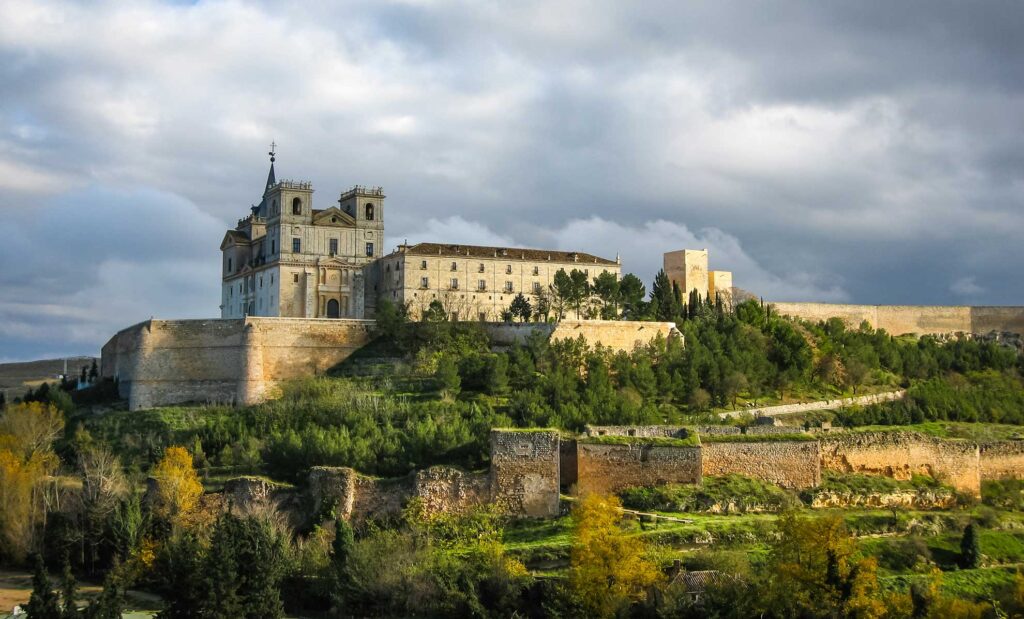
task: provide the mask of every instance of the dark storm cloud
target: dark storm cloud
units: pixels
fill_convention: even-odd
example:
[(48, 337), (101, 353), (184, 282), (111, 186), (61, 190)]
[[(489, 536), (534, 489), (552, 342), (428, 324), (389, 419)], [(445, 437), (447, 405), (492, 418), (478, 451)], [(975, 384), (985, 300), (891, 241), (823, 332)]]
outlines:
[(624, 267), (650, 279), (664, 250), (694, 245), (711, 249), (712, 268), (734, 269), (737, 285), (777, 298), (897, 303), (1021, 303), (1019, 230), (1024, 222), (1024, 100), (1024, 8), (1013, 2), (710, 3), (644, 2), (351, 2), (324, 7), (318, 3), (200, 2), (194, 6), (146, 1), (74, 4), (7, 0), (0, 28), (0, 216), (6, 236), (0, 255), (0, 358), (94, 352), (111, 331), (147, 316), (217, 315), (217, 243), (225, 228), (260, 197), (269, 140), (279, 142), (278, 176), (312, 179), (320, 206), (354, 183), (386, 187), (389, 241), (430, 240), (576, 247), (623, 259)]

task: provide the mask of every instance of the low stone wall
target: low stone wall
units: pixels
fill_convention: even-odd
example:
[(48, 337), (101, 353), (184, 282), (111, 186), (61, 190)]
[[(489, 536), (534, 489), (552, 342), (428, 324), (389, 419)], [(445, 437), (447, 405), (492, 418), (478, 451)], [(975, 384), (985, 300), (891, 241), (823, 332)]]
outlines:
[(786, 488), (802, 489), (819, 485), (821, 480), (820, 449), (818, 441), (761, 441), (750, 442), (714, 442), (706, 441), (702, 443), (702, 474), (706, 476), (720, 476), (734, 474), (743, 475), (770, 482)]
[(897, 507), (915, 509), (941, 509), (953, 507), (956, 503), (956, 496), (953, 490), (912, 491), (911, 490), (879, 493), (864, 494), (832, 492), (822, 492), (815, 494), (810, 503), (811, 508), (838, 508), (859, 507), (888, 508)]
[(578, 490), (580, 494), (591, 492), (614, 493), (630, 487), (647, 487), (675, 483), (699, 484), (701, 480), (701, 446), (687, 447), (660, 445), (656, 443), (631, 442), (622, 444), (590, 443), (582, 440), (577, 443)]
[(1012, 440), (980, 444), (980, 480), (1019, 479), (1024, 479), (1024, 440)]
[(560, 456), (559, 433), (553, 430), (492, 430), (490, 437), (491, 466), (490, 471), (490, 484), (493, 501), (509, 513), (529, 516), (548, 517), (557, 515), (559, 511)]
[(856, 405), (861, 406), (902, 399), (905, 395), (905, 390), (895, 391), (847, 398), (764, 407), (744, 409), (719, 413), (719, 417), (724, 419), (737, 417), (749, 414), (756, 416), (763, 416), (770, 417), (821, 410), (832, 410)]
[(915, 474), (927, 475), (939, 480), (961, 491), (980, 497), (980, 458), (978, 445), (967, 441), (944, 440), (917, 433), (905, 432), (852, 432), (826, 436), (821, 439), (821, 464), (823, 469), (847, 473), (859, 473), (880, 475), (907, 481)]
[(484, 323), (483, 328), (491, 339), (492, 344), (498, 346), (510, 346), (524, 343), (533, 334), (540, 333), (552, 340), (575, 339), (582, 336), (590, 346), (601, 346), (618, 351), (631, 351), (636, 345), (645, 345), (659, 335), (665, 338), (682, 337), (675, 324), (670, 322), (617, 321), (602, 320), (563, 320), (556, 323)]
[(649, 425), (645, 426), (606, 426), (586, 425), (584, 435), (589, 437), (602, 436), (656, 437), (673, 438), (685, 438), (688, 434), (688, 429), (684, 426)]
[(914, 334), (931, 334), (938, 335), (960, 333), (987, 333), (991, 332), (1024, 333), (1024, 307), (1016, 306), (900, 306), (774, 302), (770, 303), (777, 313), (816, 322), (834, 317), (839, 318), (855, 329), (866, 320), (873, 328), (882, 329), (893, 335)]
[(467, 472), (454, 467), (444, 466), (436, 466), (415, 473), (413, 496), (422, 501), (425, 509), (430, 513), (449, 512), (460, 512), (490, 501), (489, 474), (484, 472)]

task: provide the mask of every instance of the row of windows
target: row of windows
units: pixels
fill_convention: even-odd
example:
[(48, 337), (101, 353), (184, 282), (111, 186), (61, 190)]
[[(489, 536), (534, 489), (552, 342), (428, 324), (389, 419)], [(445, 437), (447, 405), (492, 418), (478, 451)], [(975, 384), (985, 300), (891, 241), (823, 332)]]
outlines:
[[(459, 271), (459, 262), (453, 261), (450, 265), (450, 271)], [(486, 272), (486, 265), (483, 263), (478, 263), (478, 272), (482, 273)], [(513, 265), (507, 263), (505, 271), (506, 274), (513, 274)], [(420, 266), (421, 270), (428, 270), (428, 263), (426, 260), (422, 260)], [(532, 269), (532, 275), (539, 276), (540, 270), (538, 266), (534, 266)], [(589, 269), (586, 268), (582, 270), (587, 275), (589, 275)]]
[[(460, 287), (459, 278), (451, 278), (449, 282), (449, 288), (457, 291)], [(540, 282), (533, 282), (532, 289), (532, 294), (540, 294), (542, 290), (542, 286)], [(504, 292), (514, 292), (514, 283), (511, 281), (506, 281), (503, 288)], [(430, 287), (429, 277), (421, 277), (420, 288), (426, 289)], [(482, 291), (487, 290), (487, 281), (482, 279), (478, 281), (477, 290)]]
[[(331, 256), (338, 255), (338, 239), (329, 239), (329, 252)], [(292, 238), (292, 253), (301, 253), (301, 238)], [(374, 242), (367, 242), (365, 246), (365, 255), (368, 257), (374, 257)]]

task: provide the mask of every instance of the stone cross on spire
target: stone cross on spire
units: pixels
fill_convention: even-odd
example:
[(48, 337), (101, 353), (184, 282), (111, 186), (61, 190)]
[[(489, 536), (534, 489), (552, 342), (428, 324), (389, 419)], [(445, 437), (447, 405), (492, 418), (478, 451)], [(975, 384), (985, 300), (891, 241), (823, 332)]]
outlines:
[(264, 196), (276, 183), (276, 179), (274, 167), (274, 163), (276, 159), (276, 143), (272, 142), (270, 146), (271, 149), (268, 153), (270, 157), (271, 166), (269, 171)]

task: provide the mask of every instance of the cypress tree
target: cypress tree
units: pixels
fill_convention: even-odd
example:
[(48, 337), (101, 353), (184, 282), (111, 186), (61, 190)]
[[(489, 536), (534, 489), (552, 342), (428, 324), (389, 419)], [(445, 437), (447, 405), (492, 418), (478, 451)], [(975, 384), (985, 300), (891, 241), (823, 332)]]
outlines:
[(63, 567), (61, 593), (63, 608), (62, 619), (77, 619), (81, 616), (76, 605), (77, 585), (71, 567), (70, 562), (66, 554), (65, 554)]
[(33, 589), (28, 603), (25, 609), (30, 619), (62, 619), (58, 596), (53, 590), (41, 556), (37, 554), (35, 558), (34, 574), (32, 579)]
[(971, 569), (979, 567), (981, 558), (980, 541), (976, 525), (972, 523), (965, 528), (960, 545), (960, 566), (965, 569)]

